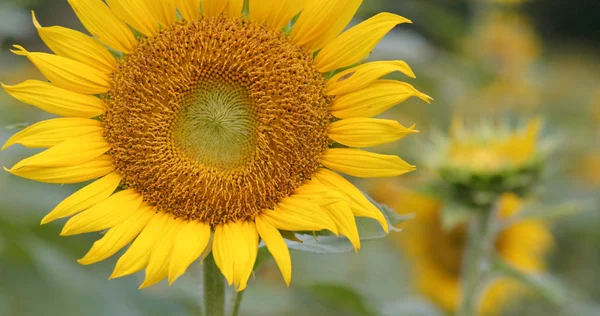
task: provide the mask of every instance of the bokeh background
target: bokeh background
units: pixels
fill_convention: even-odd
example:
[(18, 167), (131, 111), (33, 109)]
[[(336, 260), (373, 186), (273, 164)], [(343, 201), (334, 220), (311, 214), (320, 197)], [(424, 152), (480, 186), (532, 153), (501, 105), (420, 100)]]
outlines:
[[(453, 117), (460, 116), (467, 122), (482, 119), (525, 120), (539, 114), (545, 119), (545, 131), (561, 141), (554, 155), (544, 194), (549, 201), (580, 200), (585, 202), (577, 214), (554, 220), (551, 224), (556, 246), (548, 259), (549, 270), (568, 292), (567, 300), (559, 305), (538, 295), (530, 295), (517, 299), (501, 312), (507, 315), (600, 315), (600, 218), (597, 207), (600, 179), (600, 27), (600, 2), (596, 0), (467, 1), (459, 0), (365, 0), (354, 23), (381, 11), (397, 13), (413, 20), (414, 24), (399, 26), (390, 33), (371, 54), (374, 60), (402, 59), (410, 63), (418, 78), (409, 82), (436, 99), (431, 105), (412, 99), (387, 112), (384, 116), (396, 119), (406, 126), (416, 123), (421, 133), (409, 136), (398, 145), (381, 147), (382, 152), (399, 154), (416, 165), (430, 153), (416, 150), (434, 131), (446, 131)], [(141, 275), (108, 281), (115, 258), (85, 268), (76, 262), (99, 236), (95, 234), (70, 237), (58, 237), (62, 222), (39, 227), (40, 218), (81, 185), (47, 185), (21, 179), (2, 172), (0, 176), (0, 315), (196, 315), (201, 294), (199, 265), (193, 266), (183, 278), (170, 287), (163, 284), (138, 292)], [(413, 289), (411, 261), (404, 258), (395, 241), (403, 238), (401, 231), (386, 238), (363, 242), (361, 252), (326, 255), (293, 251), (293, 283), (287, 289), (273, 262), (264, 264), (250, 283), (242, 305), (242, 315), (443, 315), (439, 308)], [(23, 58), (10, 53), (11, 44), (20, 44), (32, 51), (46, 51), (31, 22), (30, 10), (34, 10), (42, 26), (59, 25), (82, 30), (66, 0), (0, 0), (0, 82), (13, 85), (30, 78), (42, 79), (41, 75)], [(4, 142), (19, 129), (49, 116), (41, 111), (12, 99), (0, 90), (0, 142)], [(0, 153), (0, 165), (9, 166), (31, 154), (31, 150), (16, 146)], [(428, 172), (421, 169), (397, 182), (409, 188)], [(365, 191), (376, 190), (383, 181), (356, 182)]]

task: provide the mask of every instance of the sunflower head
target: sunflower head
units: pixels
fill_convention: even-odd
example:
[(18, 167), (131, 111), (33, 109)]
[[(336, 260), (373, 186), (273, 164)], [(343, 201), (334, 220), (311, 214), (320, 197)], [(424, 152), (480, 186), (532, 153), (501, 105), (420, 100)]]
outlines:
[(92, 36), (58, 26), (44, 27), (33, 17), (39, 36), (55, 54), (28, 51), (17, 44), (13, 52), (29, 59), (48, 81), (29, 80), (16, 85), (3, 85), (6, 92), (15, 98), (61, 117), (34, 124), (10, 138), (3, 148), (18, 144), (28, 147), (49, 149), (17, 163), (6, 171), (21, 177), (44, 182), (65, 184), (97, 179), (63, 201), (41, 221), (45, 223), (70, 216), (61, 235), (108, 231), (79, 262), (86, 265), (106, 259), (131, 243), (117, 263), (112, 278), (146, 270), (145, 288), (165, 278), (175, 281), (201, 254), (210, 251), (228, 283), (243, 291), (252, 272), (260, 239), (273, 255), (287, 283), (291, 277), (291, 260), (283, 233), (327, 230), (347, 238), (357, 250), (361, 247), (355, 216), (374, 218), (388, 231), (386, 218), (360, 191), (336, 172), (359, 177), (398, 176), (415, 168), (397, 156), (374, 153), (361, 149), (398, 140), (415, 131), (395, 121), (371, 118), (414, 96), (429, 103), (430, 98), (406, 82), (380, 79), (395, 71), (414, 78), (412, 70), (403, 60), (362, 62), (379, 41), (397, 25), (410, 22), (407, 18), (383, 12), (345, 31), (362, 0), (164, 0), (68, 0), (75, 13)]
[(448, 137), (439, 137), (427, 146), (433, 154), (428, 161), (429, 165), (450, 188), (454, 197), (465, 201), (470, 206), (489, 208), (503, 192), (514, 192), (520, 195), (526, 194), (537, 182), (541, 175), (543, 163), (547, 154), (547, 147), (540, 139), (541, 121), (538, 117), (529, 121), (525, 126), (515, 129), (510, 127), (508, 123), (496, 124), (487, 121), (476, 127), (465, 128), (461, 120), (455, 119), (452, 123)]
[[(389, 183), (378, 186), (374, 191), (373, 197), (404, 214), (410, 213), (414, 214), (414, 219), (405, 225), (403, 234), (393, 239), (403, 252), (412, 262), (415, 287), (421, 294), (429, 298), (448, 312), (455, 312), (460, 301), (461, 285), (460, 277), (467, 232), (465, 224), (456, 225), (449, 230), (443, 223), (443, 210), (445, 202), (435, 196), (416, 192), (396, 184)], [(506, 262), (522, 272), (531, 273), (539, 272), (545, 269), (544, 258), (552, 248), (552, 236), (546, 223), (541, 220), (526, 220), (511, 226), (500, 232), (495, 243), (495, 250)], [(495, 314), (506, 304), (526, 292), (525, 286), (512, 279), (499, 278), (495, 280), (489, 288), (484, 292), (479, 310), (482, 315)], [(503, 219), (520, 213), (524, 200), (511, 193), (501, 195), (498, 204), (498, 216)]]

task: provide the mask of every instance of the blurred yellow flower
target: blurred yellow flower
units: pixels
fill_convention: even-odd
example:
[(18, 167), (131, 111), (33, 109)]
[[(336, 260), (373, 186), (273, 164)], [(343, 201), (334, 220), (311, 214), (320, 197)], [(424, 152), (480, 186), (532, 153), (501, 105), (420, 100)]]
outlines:
[(541, 42), (534, 28), (530, 22), (526, 17), (516, 13), (498, 12), (496, 11), (483, 17), (473, 36), (467, 42), (468, 47), (475, 57), (501, 75), (517, 77), (533, 63), (541, 55)]
[(577, 165), (575, 172), (576, 176), (577, 176), (588, 184), (594, 186), (600, 186), (600, 152), (596, 152), (585, 155)]
[[(412, 260), (416, 287), (419, 292), (428, 297), (446, 311), (455, 311), (460, 301), (461, 286), (460, 275), (467, 231), (465, 225), (459, 225), (447, 231), (443, 227), (441, 217), (443, 201), (431, 196), (410, 191), (390, 182), (378, 187), (373, 194), (374, 198), (404, 214), (415, 213), (415, 218), (407, 223), (402, 234), (398, 234), (394, 239), (407, 256)], [(528, 273), (544, 271), (544, 256), (551, 250), (553, 239), (547, 226), (542, 220), (526, 220), (511, 226), (500, 233), (495, 244), (496, 252), (515, 268)], [(511, 299), (525, 292), (525, 287), (513, 279), (501, 278), (494, 281), (484, 294), (480, 310), (481, 315), (493, 314)], [(499, 217), (506, 218), (520, 212), (523, 201), (514, 194), (504, 194), (499, 201)]]
[(464, 127), (461, 120), (455, 119), (452, 124), (450, 131), (450, 136), (445, 159), (445, 163), (448, 167), (460, 169), (468, 169), (473, 171), (490, 173), (508, 169), (517, 169), (534, 161), (537, 155), (539, 133), (541, 129), (541, 119), (537, 118), (532, 120), (521, 131), (510, 131), (504, 126), (493, 127), (483, 126), (478, 129), (470, 130)]

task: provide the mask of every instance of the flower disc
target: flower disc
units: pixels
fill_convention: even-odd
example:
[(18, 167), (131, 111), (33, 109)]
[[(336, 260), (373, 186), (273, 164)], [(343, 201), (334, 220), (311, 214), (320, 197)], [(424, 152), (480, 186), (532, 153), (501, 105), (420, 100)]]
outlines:
[(113, 76), (114, 86), (106, 96), (108, 111), (103, 119), (106, 139), (112, 144), (111, 154), (125, 185), (141, 192), (147, 202), (178, 217), (200, 220), (214, 225), (227, 221), (251, 218), (263, 209), (272, 209), (281, 198), (288, 196), (315, 172), (319, 165), (319, 158), (329, 144), (327, 131), (330, 120), (329, 99), (324, 93), (325, 81), (313, 67), (311, 55), (278, 33), (251, 22), (221, 17), (202, 18), (192, 23), (180, 23), (142, 42), (132, 54), (122, 61)]

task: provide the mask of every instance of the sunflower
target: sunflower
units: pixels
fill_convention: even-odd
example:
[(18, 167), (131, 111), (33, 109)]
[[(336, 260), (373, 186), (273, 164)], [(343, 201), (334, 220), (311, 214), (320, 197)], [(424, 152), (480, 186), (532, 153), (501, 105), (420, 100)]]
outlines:
[(445, 154), (446, 165), (450, 168), (470, 169), (474, 172), (498, 173), (504, 170), (517, 169), (534, 163), (539, 156), (539, 136), (541, 128), (541, 119), (534, 119), (530, 121), (521, 130), (512, 130), (507, 126), (500, 124), (494, 126), (482, 124), (479, 128), (466, 129), (460, 119), (455, 119), (451, 125), (449, 142)]
[[(374, 197), (397, 210), (406, 210), (414, 214), (415, 218), (406, 226), (402, 235), (394, 239), (407, 256), (412, 260), (415, 279), (415, 286), (419, 292), (428, 297), (446, 311), (451, 312), (456, 310), (460, 301), (461, 286), (460, 281), (463, 254), (468, 231), (463, 223), (449, 230), (444, 229), (441, 219), (441, 213), (444, 202), (432, 196), (407, 190), (397, 185), (390, 183), (377, 188)], [(508, 227), (499, 234), (495, 243), (496, 252), (513, 267), (527, 273), (536, 273), (544, 270), (544, 257), (550, 251), (553, 240), (547, 225), (542, 220), (525, 220)], [(480, 311), (482, 315), (494, 314), (512, 299), (525, 292), (525, 286), (512, 279), (499, 278), (492, 283), (483, 295)], [(517, 214), (522, 207), (523, 201), (514, 194), (509, 193), (502, 196), (499, 201), (499, 217), (504, 218)]]
[(16, 44), (13, 53), (27, 57), (50, 82), (30, 81), (3, 88), (14, 98), (61, 117), (34, 124), (10, 138), (3, 148), (16, 144), (49, 149), (15, 164), (8, 172), (24, 178), (51, 183), (77, 183), (99, 178), (64, 200), (42, 220), (42, 225), (70, 215), (60, 235), (108, 231), (79, 262), (88, 265), (105, 259), (132, 243), (118, 260), (111, 279), (146, 270), (141, 289), (167, 278), (171, 284), (197, 259), (210, 250), (225, 279), (239, 291), (245, 288), (257, 256), (259, 240), (263, 241), (277, 263), (287, 285), (292, 277), (289, 250), (280, 231), (328, 231), (347, 237), (357, 250), (361, 247), (354, 216), (376, 218), (387, 231), (385, 217), (357, 189), (335, 171), (358, 177), (398, 176), (415, 168), (397, 156), (372, 153), (359, 148), (397, 140), (414, 131), (394, 121), (370, 118), (413, 96), (428, 102), (431, 98), (404, 82), (379, 79), (396, 71), (415, 77), (405, 61), (362, 62), (378, 42), (397, 25), (410, 22), (407, 18), (383, 12), (343, 32), (362, 2), (358, 0), (248, 1), (245, 9), (243, 0), (181, 0), (161, 1), (139, 0), (68, 0), (76, 15), (92, 36), (57, 26), (43, 27), (32, 17), (40, 37), (55, 54), (31, 52)]
[(421, 149), (430, 153), (424, 161), (428, 168), (439, 176), (441, 184), (449, 189), (448, 193), (458, 201), (476, 208), (489, 209), (502, 193), (513, 192), (522, 196), (531, 191), (539, 182), (543, 175), (543, 167), (549, 153), (553, 149), (555, 140), (548, 137), (541, 137), (542, 123), (541, 118), (535, 118), (516, 128), (506, 121), (493, 122), (488, 120), (482, 120), (480, 124), (466, 127), (460, 119), (454, 119), (450, 127), (449, 136), (439, 134)]

